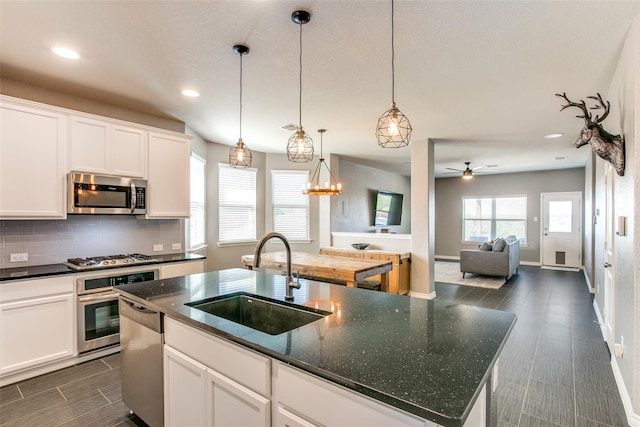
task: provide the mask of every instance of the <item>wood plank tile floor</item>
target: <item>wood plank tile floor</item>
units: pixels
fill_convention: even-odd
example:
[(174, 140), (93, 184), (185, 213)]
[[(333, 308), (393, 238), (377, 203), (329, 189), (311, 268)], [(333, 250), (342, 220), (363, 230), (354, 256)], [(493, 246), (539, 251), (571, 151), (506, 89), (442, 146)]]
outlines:
[(496, 397), (499, 427), (511, 427), (515, 426), (538, 427), (570, 426), (575, 427), (627, 427), (626, 417), (610, 364), (610, 355), (601, 333), (583, 273), (549, 270), (528, 266), (520, 266), (518, 273), (499, 289), (495, 290), (436, 283), (436, 299), (482, 307), (514, 312), (519, 316), (499, 361), (498, 388)]
[[(537, 267), (520, 266), (519, 273), (497, 290), (436, 283), (437, 299), (488, 308), (511, 311), (518, 315), (518, 321), (500, 358), (498, 390), (493, 402), (497, 405), (498, 427), (551, 427), (562, 426), (585, 427), (617, 427), (628, 426), (609, 362), (610, 356), (596, 321), (591, 299), (582, 273), (543, 270)], [(0, 388), (0, 425), (13, 427), (78, 426), (106, 427), (115, 426), (147, 426), (139, 417), (129, 414), (129, 409), (121, 402), (120, 379), (120, 355), (115, 354)]]
[(86, 427), (137, 426), (146, 427), (145, 423), (138, 417), (129, 413), (129, 409), (121, 401), (121, 385), (120, 354), (116, 353), (105, 357), (63, 369), (0, 388), (0, 425), (4, 427), (43, 427), (47, 426)]

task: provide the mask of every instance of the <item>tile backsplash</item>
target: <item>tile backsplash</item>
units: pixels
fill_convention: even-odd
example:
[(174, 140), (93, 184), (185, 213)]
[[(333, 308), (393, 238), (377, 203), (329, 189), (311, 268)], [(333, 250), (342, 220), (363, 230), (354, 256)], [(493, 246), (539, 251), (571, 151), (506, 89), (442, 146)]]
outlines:
[[(139, 219), (133, 216), (88, 215), (71, 215), (65, 220), (11, 221), (0, 221), (0, 268), (8, 268), (61, 263), (70, 258), (135, 253), (150, 255), (154, 253), (175, 253), (184, 251), (184, 224), (182, 220), (155, 220)], [(10, 262), (10, 254), (24, 253), (28, 254), (28, 262)], [(154, 252), (153, 247), (162, 244), (163, 250)], [(179, 243), (182, 249), (171, 249), (174, 243)]]

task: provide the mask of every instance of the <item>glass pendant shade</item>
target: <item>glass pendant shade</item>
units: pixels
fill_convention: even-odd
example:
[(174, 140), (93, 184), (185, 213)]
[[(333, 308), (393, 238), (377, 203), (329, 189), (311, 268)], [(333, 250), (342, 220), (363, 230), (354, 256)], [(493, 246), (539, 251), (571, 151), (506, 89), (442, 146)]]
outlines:
[(472, 179), (473, 177), (473, 172), (468, 166), (464, 172), (463, 170), (462, 178), (466, 180)]
[(232, 146), (229, 152), (229, 163), (232, 167), (241, 168), (246, 168), (251, 166), (252, 162), (252, 153), (250, 149), (246, 147), (241, 138), (240, 138), (236, 144)]
[[(314, 196), (333, 195), (337, 195), (341, 194), (342, 184), (335, 179), (324, 159), (322, 153), (322, 136), (326, 129), (319, 129), (318, 131), (321, 135), (321, 149), (319, 162), (312, 176), (311, 180), (303, 191), (303, 194)], [(320, 175), (321, 175), (323, 165), (328, 174), (328, 181), (324, 181), (322, 185), (320, 183)]]
[(302, 163), (311, 161), (313, 159), (314, 149), (312, 140), (304, 130), (302, 126), (299, 126), (297, 130), (292, 134), (288, 141), (287, 148), (287, 156), (289, 161)]
[(395, 102), (391, 102), (391, 108), (381, 115), (378, 120), (378, 124), (376, 130), (376, 136), (379, 146), (386, 148), (400, 148), (408, 145), (412, 132), (412, 128), (408, 119), (396, 106)]
[(236, 144), (231, 147), (229, 153), (229, 160), (228, 158), (229, 165), (235, 168), (247, 168), (251, 166), (252, 162), (252, 152), (244, 143), (242, 139), (242, 109), (243, 105), (242, 100), (242, 80), (243, 74), (242, 57), (249, 52), (249, 47), (242, 45), (235, 45), (232, 50), (240, 56), (240, 69), (239, 114), (239, 138)]

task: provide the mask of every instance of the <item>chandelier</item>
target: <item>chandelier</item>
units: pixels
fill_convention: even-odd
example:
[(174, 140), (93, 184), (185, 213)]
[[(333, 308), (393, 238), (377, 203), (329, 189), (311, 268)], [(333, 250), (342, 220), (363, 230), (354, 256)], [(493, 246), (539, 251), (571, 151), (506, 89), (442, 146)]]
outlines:
[[(337, 182), (326, 163), (322, 153), (323, 147), (323, 135), (326, 131), (326, 129), (320, 129), (317, 131), (321, 134), (320, 160), (314, 172), (311, 180), (303, 191), (303, 194), (315, 196), (332, 195), (337, 195), (341, 194), (342, 184)], [(322, 170), (322, 165), (326, 169), (329, 175), (329, 180), (324, 182), (324, 186), (320, 186), (320, 177)]]

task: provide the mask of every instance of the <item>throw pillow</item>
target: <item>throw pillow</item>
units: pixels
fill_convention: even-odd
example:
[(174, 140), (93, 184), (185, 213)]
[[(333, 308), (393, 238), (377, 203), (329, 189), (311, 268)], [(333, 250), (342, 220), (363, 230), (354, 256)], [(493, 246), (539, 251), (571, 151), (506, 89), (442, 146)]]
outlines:
[(496, 252), (502, 252), (506, 246), (506, 243), (504, 239), (500, 238), (499, 238), (494, 241), (493, 248), (492, 250)]
[(492, 245), (486, 242), (484, 242), (479, 248), (480, 251), (492, 251)]

